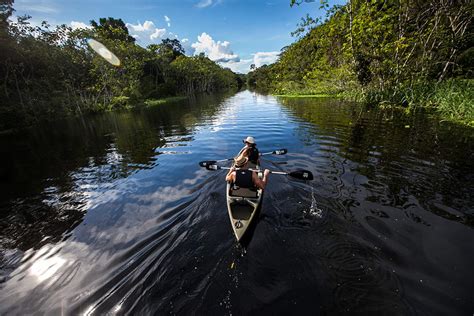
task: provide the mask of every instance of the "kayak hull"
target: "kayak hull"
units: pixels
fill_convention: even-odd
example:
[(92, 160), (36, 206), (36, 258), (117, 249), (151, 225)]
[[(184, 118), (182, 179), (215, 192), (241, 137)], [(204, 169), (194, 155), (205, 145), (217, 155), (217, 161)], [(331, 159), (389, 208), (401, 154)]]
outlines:
[(239, 243), (248, 230), (257, 213), (262, 201), (263, 195), (263, 190), (255, 188), (256, 189), (246, 189), (240, 188), (236, 190), (231, 183), (227, 183), (226, 190), (226, 196), (228, 212), (234, 234)]

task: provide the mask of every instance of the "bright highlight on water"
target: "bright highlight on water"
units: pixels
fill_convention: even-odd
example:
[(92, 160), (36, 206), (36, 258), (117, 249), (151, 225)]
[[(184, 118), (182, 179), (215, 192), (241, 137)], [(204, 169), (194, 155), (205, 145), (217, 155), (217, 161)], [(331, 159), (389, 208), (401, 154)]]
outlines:
[(90, 47), (98, 54), (111, 64), (115, 66), (120, 66), (120, 61), (118, 57), (114, 54), (106, 47), (101, 43), (96, 40), (92, 39), (88, 39), (87, 42)]

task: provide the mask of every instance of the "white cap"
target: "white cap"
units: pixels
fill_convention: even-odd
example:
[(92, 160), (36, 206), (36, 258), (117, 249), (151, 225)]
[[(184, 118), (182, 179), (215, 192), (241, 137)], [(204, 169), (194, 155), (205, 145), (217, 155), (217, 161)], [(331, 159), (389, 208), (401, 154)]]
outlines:
[(245, 139), (244, 138), (244, 142), (247, 142), (251, 144), (255, 144), (255, 141), (253, 137), (249, 136)]

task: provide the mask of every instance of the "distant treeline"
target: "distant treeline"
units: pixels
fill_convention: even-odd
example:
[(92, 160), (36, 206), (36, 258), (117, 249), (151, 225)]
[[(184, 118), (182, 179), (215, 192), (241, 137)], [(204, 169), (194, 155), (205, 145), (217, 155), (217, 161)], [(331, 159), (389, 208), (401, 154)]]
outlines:
[[(0, 131), (11, 128), (30, 124), (41, 119), (53, 119), (65, 116), (135, 106), (147, 99), (205, 92), (212, 92), (242, 86), (243, 79), (229, 69), (223, 68), (202, 54), (194, 57), (185, 56), (183, 48), (178, 40), (165, 39), (159, 44), (150, 45), (146, 48), (138, 46), (121, 19), (102, 18), (97, 22), (91, 20), (91, 28), (74, 30), (64, 25), (52, 28), (45, 22), (40, 26), (33, 26), (28, 22), (29, 17), (20, 18), (13, 23), (9, 19), (13, 12), (13, 0), (0, 0)], [(93, 52), (87, 45), (87, 38), (93, 38), (101, 42), (121, 59), (121, 67), (115, 67)]]
[[(278, 94), (344, 94), (375, 103), (386, 101), (402, 105), (435, 104), (449, 118), (474, 121), (474, 84), (472, 80), (474, 76), (474, 25), (473, 20), (474, 0), (402, 0), (394, 1), (372, 0), (349, 0), (345, 5), (329, 8), (326, 1), (322, 1), (322, 6), (327, 12), (326, 20), (318, 20), (307, 16), (294, 34), (302, 36), (298, 41), (283, 49), (278, 62), (269, 66), (263, 66), (249, 73), (248, 81), (251, 86)], [(292, 5), (304, 2), (292, 0)]]

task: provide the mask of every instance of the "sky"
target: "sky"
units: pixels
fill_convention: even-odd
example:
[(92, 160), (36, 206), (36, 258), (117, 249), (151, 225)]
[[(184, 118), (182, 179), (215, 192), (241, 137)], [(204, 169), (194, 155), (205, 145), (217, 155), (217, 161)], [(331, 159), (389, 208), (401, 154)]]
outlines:
[[(14, 0), (15, 16), (30, 15), (32, 24), (40, 24), (44, 19), (52, 25), (65, 24), (74, 27), (87, 27), (90, 20), (97, 20), (102, 17), (121, 18), (126, 24), (130, 34), (136, 38), (137, 44), (145, 47), (152, 43), (160, 43), (163, 38), (176, 38), (180, 40), (188, 55), (204, 53), (211, 59), (236, 72), (247, 73), (252, 63), (258, 67), (275, 62), (281, 49), (297, 40), (289, 34), (295, 30), (300, 19), (308, 14), (313, 17), (324, 16), (325, 12), (319, 8), (319, 0), (297, 6), (289, 7), (290, 0), (137, 0), (133, 1), (114, 0)], [(330, 4), (344, 4), (345, 0), (329, 0)]]

